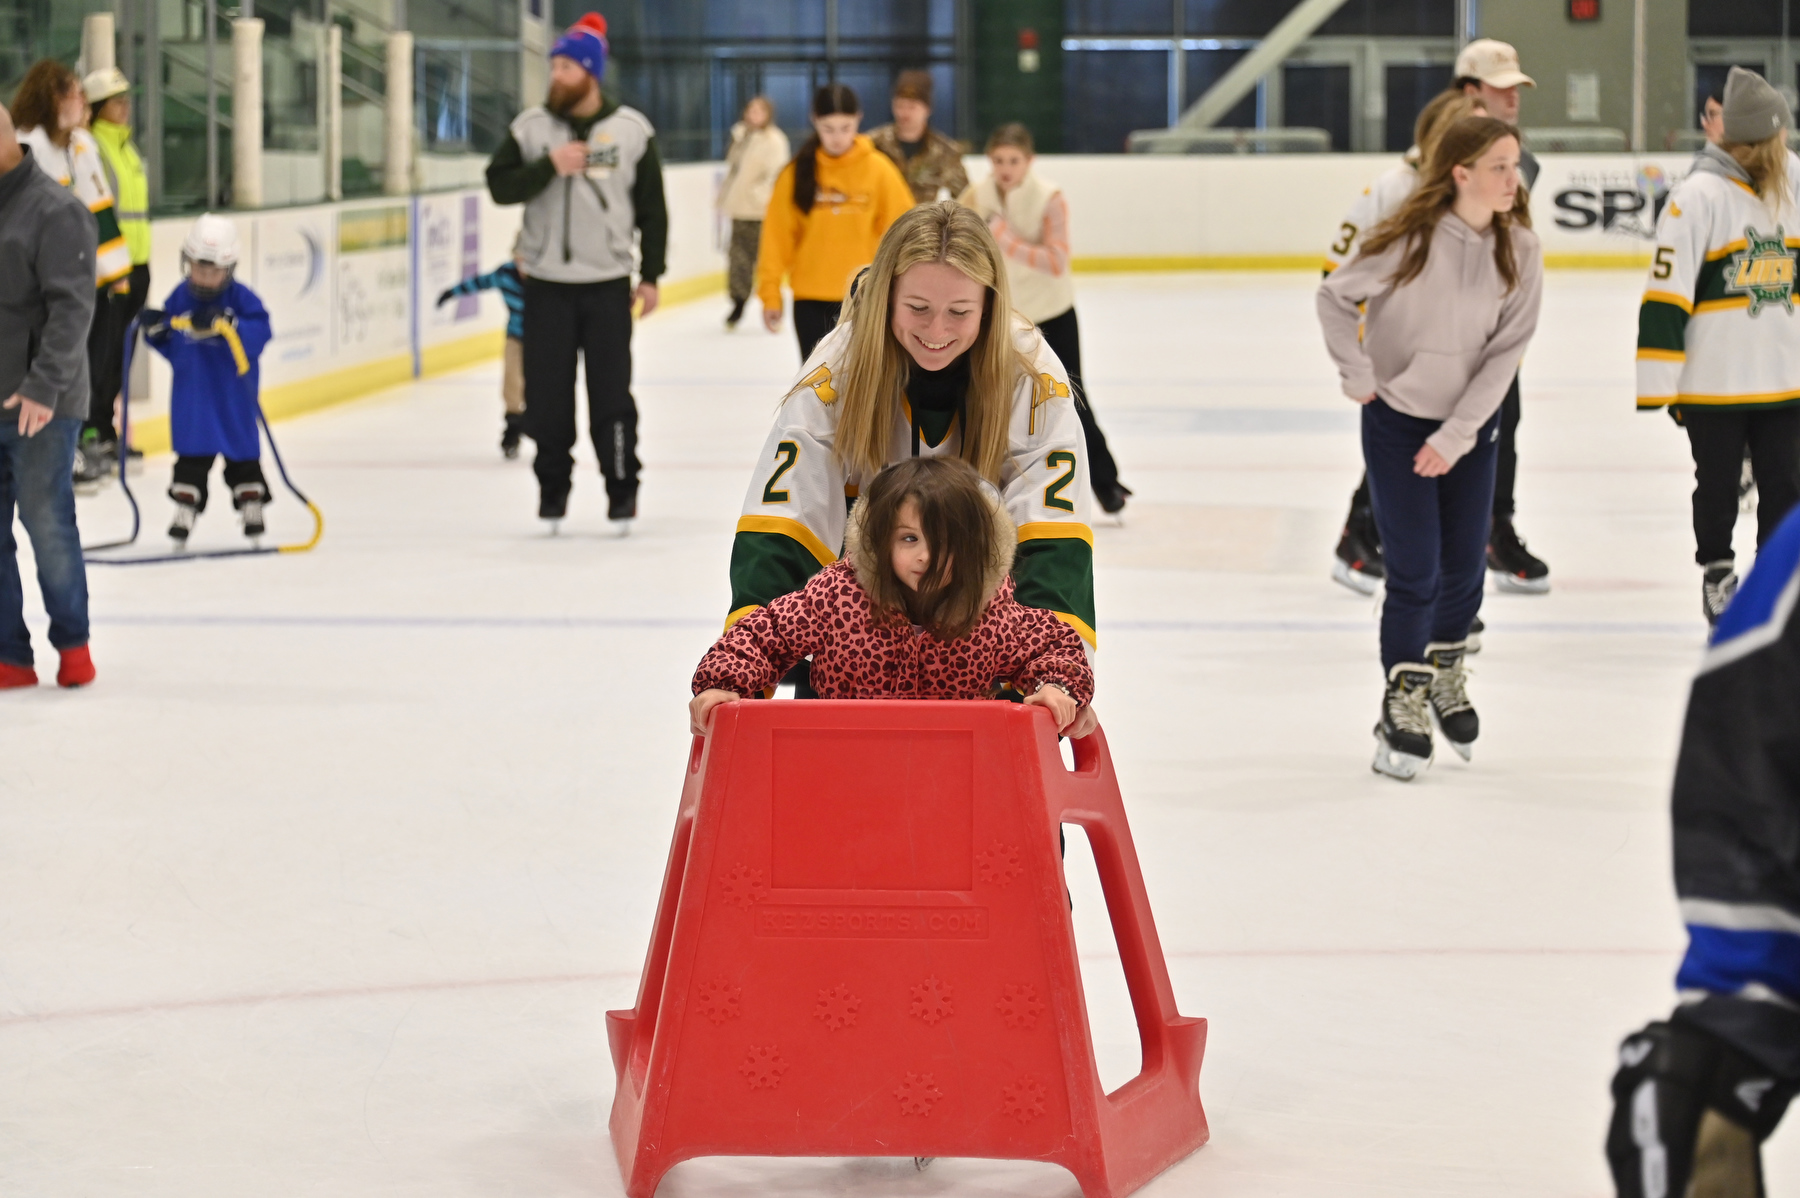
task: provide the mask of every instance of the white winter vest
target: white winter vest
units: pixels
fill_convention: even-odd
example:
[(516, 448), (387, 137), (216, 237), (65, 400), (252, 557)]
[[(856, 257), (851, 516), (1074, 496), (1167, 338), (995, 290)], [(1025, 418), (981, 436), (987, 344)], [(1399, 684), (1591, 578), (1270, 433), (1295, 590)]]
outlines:
[[(986, 220), (996, 213), (1003, 215), (1012, 231), (1023, 240), (1040, 245), (1047, 205), (1061, 189), (1033, 173), (1028, 173), (1020, 186), (1002, 198), (992, 174), (973, 187), (975, 211)], [(1042, 322), (1061, 315), (1074, 306), (1074, 290), (1069, 271), (1057, 276), (1007, 257), (1006, 266), (1015, 310), (1034, 322)]]
[[(638, 164), (646, 152), (654, 132), (647, 118), (632, 108), (621, 106), (594, 124), (587, 135), (589, 168), (582, 174), (557, 177), (526, 204), (518, 251), (528, 277), (563, 283), (593, 283), (629, 276), (634, 270), (635, 213), (632, 195)], [(542, 107), (534, 107), (517, 116), (510, 127), (525, 162), (535, 162), (572, 138), (570, 125)]]

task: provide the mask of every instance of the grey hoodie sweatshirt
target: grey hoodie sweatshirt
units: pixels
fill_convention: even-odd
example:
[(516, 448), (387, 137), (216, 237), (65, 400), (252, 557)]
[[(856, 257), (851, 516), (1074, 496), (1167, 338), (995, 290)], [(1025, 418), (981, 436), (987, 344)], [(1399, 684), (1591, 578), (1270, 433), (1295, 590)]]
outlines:
[(87, 341), (95, 300), (96, 224), (85, 205), (36, 166), (27, 147), (19, 164), (0, 177), (0, 400), (16, 394), (53, 409), (55, 418), (85, 418), (90, 404)]
[(1445, 213), (1434, 230), (1426, 264), (1421, 274), (1397, 289), (1392, 282), (1408, 247), (1402, 240), (1376, 255), (1361, 254), (1326, 278), (1317, 295), (1317, 309), (1328, 351), (1339, 369), (1344, 394), (1358, 400), (1373, 394), (1404, 414), (1443, 422), (1426, 441), (1451, 465), (1472, 447), (1479, 429), (1500, 406), (1535, 328), (1541, 299), (1542, 257), (1540, 242), (1528, 228), (1511, 228), (1519, 284), (1508, 292), (1493, 259), (1493, 230), (1477, 233), (1453, 213)]

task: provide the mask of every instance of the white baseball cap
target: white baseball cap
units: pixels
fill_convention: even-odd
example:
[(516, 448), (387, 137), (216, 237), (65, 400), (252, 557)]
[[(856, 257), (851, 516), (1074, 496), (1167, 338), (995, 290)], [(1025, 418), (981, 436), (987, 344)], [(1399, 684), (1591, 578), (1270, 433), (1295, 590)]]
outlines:
[(1453, 76), (1457, 79), (1476, 79), (1492, 87), (1501, 89), (1522, 86), (1535, 87), (1535, 81), (1522, 72), (1517, 51), (1512, 45), (1493, 39), (1478, 39), (1465, 45), (1456, 59)]

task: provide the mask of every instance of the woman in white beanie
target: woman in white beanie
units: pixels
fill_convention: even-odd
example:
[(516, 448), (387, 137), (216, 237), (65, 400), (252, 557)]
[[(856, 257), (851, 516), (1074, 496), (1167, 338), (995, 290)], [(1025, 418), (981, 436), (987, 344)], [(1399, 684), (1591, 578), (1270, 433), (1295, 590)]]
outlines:
[(732, 306), (725, 322), (728, 329), (736, 328), (754, 288), (754, 278), (764, 214), (773, 190), (774, 182), (789, 159), (791, 150), (786, 134), (775, 122), (775, 108), (769, 97), (759, 94), (745, 104), (741, 120), (733, 126), (727, 157), (727, 171), (719, 195), (719, 207), (732, 223), (729, 248), (728, 291)]
[(1795, 249), (1800, 246), (1800, 219), (1785, 138), (1793, 117), (1782, 95), (1755, 73), (1733, 67), (1724, 91), (1722, 143), (1702, 149), (1689, 176), (1674, 190), (1658, 222), (1656, 249), (1640, 311), (1637, 359), (1637, 405), (1642, 411), (1666, 406), (1688, 433), (1696, 475), (1692, 512), (1705, 616), (1715, 623), (1737, 588), (1732, 536), (1737, 514), (1741, 464), (1748, 449), (1759, 497), (1757, 544), (1761, 545), (1800, 498), (1800, 315), (1795, 314)]

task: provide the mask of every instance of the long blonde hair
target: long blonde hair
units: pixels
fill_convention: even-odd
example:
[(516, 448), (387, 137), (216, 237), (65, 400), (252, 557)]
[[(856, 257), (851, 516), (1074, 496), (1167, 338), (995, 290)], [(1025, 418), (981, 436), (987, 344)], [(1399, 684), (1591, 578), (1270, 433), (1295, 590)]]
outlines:
[(1735, 160), (1749, 175), (1752, 187), (1773, 213), (1779, 213), (1786, 195), (1788, 158), (1785, 128), (1768, 138), (1754, 143), (1726, 142), (1720, 147)]
[(1417, 167), (1421, 169), (1427, 164), (1444, 133), (1459, 120), (1469, 115), (1489, 115), (1481, 98), (1453, 89), (1448, 89), (1433, 98), (1421, 111), (1415, 123), (1414, 144), (1419, 151)]
[[(1421, 166), (1419, 184), (1396, 213), (1369, 233), (1360, 253), (1372, 257), (1398, 242), (1407, 250), (1391, 281), (1397, 287), (1421, 274), (1428, 260), (1432, 235), (1442, 217), (1452, 209), (1456, 199), (1455, 166), (1470, 168), (1498, 141), (1509, 136), (1522, 146), (1519, 130), (1512, 124), (1487, 116), (1464, 116), (1443, 132), (1429, 159)], [(1518, 284), (1518, 269), (1511, 236), (1512, 226), (1530, 227), (1529, 194), (1521, 180), (1511, 211), (1493, 216), (1495, 266), (1509, 292)]]
[(851, 324), (849, 343), (832, 383), (841, 412), (835, 437), (836, 453), (847, 472), (871, 479), (888, 462), (913, 360), (892, 333), (892, 295), (899, 276), (921, 263), (946, 263), (987, 289), (979, 334), (968, 352), (970, 375), (959, 456), (984, 478), (997, 484), (1008, 455), (1012, 401), (1018, 382), (1032, 367), (1013, 344), (1011, 298), (1002, 254), (986, 223), (970, 209), (950, 201), (915, 206), (896, 220), (883, 237), (871, 266), (861, 273), (841, 318)]

